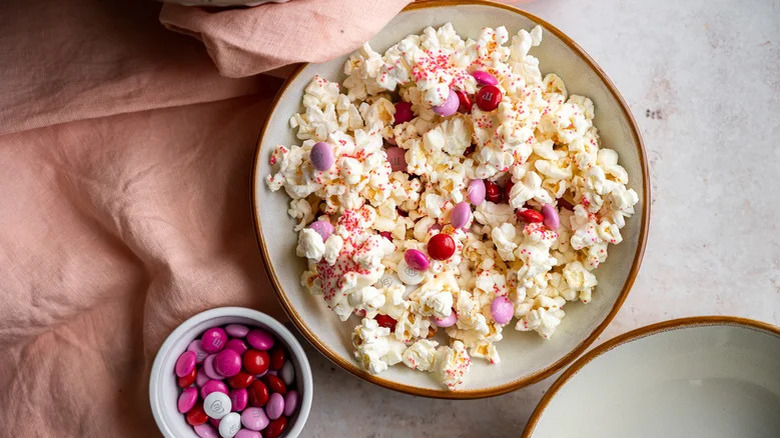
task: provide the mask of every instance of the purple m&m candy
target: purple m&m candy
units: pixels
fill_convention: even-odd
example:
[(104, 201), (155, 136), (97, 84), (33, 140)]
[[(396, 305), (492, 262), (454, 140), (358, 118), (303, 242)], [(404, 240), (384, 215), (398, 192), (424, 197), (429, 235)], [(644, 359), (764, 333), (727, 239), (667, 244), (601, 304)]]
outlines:
[(541, 209), (541, 213), (544, 219), (543, 222), (546, 227), (554, 231), (557, 231), (560, 225), (560, 221), (559, 216), (557, 210), (553, 206), (549, 204), (545, 204)]
[(256, 431), (264, 430), (269, 424), (269, 419), (263, 409), (256, 407), (251, 407), (245, 409), (241, 415), (241, 422), (245, 428)]
[(242, 412), (246, 407), (248, 403), (248, 391), (243, 388), (241, 389), (237, 389), (231, 390), (228, 394), (230, 399), (232, 403), (232, 411), (237, 412)]
[(268, 402), (265, 407), (265, 411), (269, 419), (274, 420), (282, 416), (284, 409), (284, 399), (282, 395), (278, 393), (273, 393), (270, 397)]
[(514, 314), (514, 305), (506, 296), (499, 296), (495, 298), (491, 304), (491, 313), (494, 320), (499, 324), (506, 324), (511, 321)]
[(185, 413), (191, 410), (197, 401), (198, 397), (198, 389), (191, 387), (184, 389), (179, 396), (177, 404), (178, 411), (181, 413)]
[(215, 427), (208, 423), (204, 423), (193, 427), (196, 434), (201, 438), (219, 438), (219, 435)]
[(332, 167), (335, 162), (335, 159), (332, 146), (328, 143), (324, 142), (317, 142), (312, 148), (310, 154), (310, 160), (312, 164), (317, 170), (324, 171)]
[(444, 328), (452, 326), (457, 322), (457, 315), (453, 308), (449, 316), (442, 318), (435, 318), (434, 321), (437, 326)]
[(467, 196), (469, 200), (473, 205), (477, 206), (483, 203), (485, 199), (486, 195), (486, 187), (484, 181), (479, 179), (475, 180), (470, 180), (467, 191)]
[(450, 214), (450, 221), (452, 226), (457, 229), (464, 227), (468, 222), (471, 218), (472, 213), (470, 205), (465, 201), (457, 204), (452, 210)]
[(215, 356), (214, 363), (214, 368), (216, 372), (226, 377), (231, 377), (237, 374), (241, 371), (242, 361), (241, 355), (232, 349), (224, 349)]
[(409, 267), (419, 271), (423, 271), (427, 270), (430, 265), (429, 259), (426, 254), (421, 251), (414, 249), (407, 249), (404, 255), (404, 259)]
[(401, 171), (406, 172), (407, 168), (407, 163), (405, 157), (405, 150), (399, 147), (395, 146), (386, 149), (387, 159), (391, 167), (391, 171)]
[(471, 74), (479, 84), (484, 85), (492, 85), (494, 86), (498, 84), (497, 78), (493, 75), (487, 72), (483, 71), (476, 71)]
[(322, 238), (323, 242), (327, 240), (329, 236), (333, 233), (334, 229), (333, 225), (329, 222), (324, 220), (319, 220), (310, 224), (309, 227), (319, 234)]
[(176, 362), (175, 367), (175, 372), (178, 377), (183, 377), (189, 375), (196, 366), (196, 353), (190, 351), (186, 351), (180, 355)]
[(395, 109), (394, 122), (396, 125), (410, 121), (413, 117), (413, 113), (411, 107), (411, 103), (403, 101), (400, 101), (395, 104)]
[(437, 114), (443, 117), (451, 116), (457, 112), (460, 104), (460, 101), (457, 94), (454, 90), (450, 89), (447, 97), (444, 103), (440, 105), (433, 107), (433, 111)]
[(191, 342), (188, 346), (187, 350), (196, 353), (196, 362), (198, 365), (202, 364), (205, 359), (209, 354), (201, 348), (201, 340), (197, 339)]
[(283, 415), (288, 416), (292, 416), (295, 412), (297, 408), (299, 400), (299, 393), (295, 390), (291, 390), (286, 393), (284, 397), (285, 401), (284, 412), (283, 410)]
[(248, 327), (242, 324), (230, 324), (225, 327), (226, 332), (230, 337), (242, 338), (247, 335), (249, 331)]
[(228, 339), (226, 332), (222, 328), (216, 327), (207, 330), (203, 335), (201, 341), (201, 348), (208, 353), (217, 353), (223, 349)]
[(238, 339), (232, 339), (227, 342), (225, 349), (228, 350), (232, 350), (239, 354), (239, 355), (243, 355), (249, 348), (244, 340)]
[(260, 432), (251, 430), (244, 428), (240, 430), (239, 430), (237, 434), (233, 437), (236, 438), (262, 438), (262, 434)]
[(265, 351), (270, 350), (273, 346), (275, 341), (273, 336), (265, 330), (259, 328), (255, 328), (249, 332), (246, 338), (247, 342), (254, 348), (261, 351)]
[(228, 395), (228, 390), (227, 385), (220, 380), (210, 380), (201, 387), (201, 397), (204, 399), (210, 394), (214, 392), (220, 392)]
[(207, 357), (204, 361), (203, 368), (202, 368), (205, 373), (209, 378), (219, 380), (226, 377), (216, 371), (214, 364), (216, 356), (217, 355), (213, 354)]

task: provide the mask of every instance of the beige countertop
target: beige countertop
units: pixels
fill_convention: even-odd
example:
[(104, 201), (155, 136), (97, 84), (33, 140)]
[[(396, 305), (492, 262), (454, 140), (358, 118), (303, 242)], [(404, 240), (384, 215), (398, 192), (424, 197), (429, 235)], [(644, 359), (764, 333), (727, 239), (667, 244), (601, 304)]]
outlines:
[[(780, 142), (780, 11), (780, 1), (674, 0), (538, 0), (526, 8), (553, 24), (577, 41), (604, 69), (625, 97), (638, 121), (647, 147), (652, 185), (652, 212), (649, 238), (644, 261), (636, 283), (625, 304), (598, 342), (647, 324), (685, 316), (715, 314), (742, 316), (780, 325)], [(316, 385), (315, 401), (304, 437), (469, 437), (517, 436), (552, 379), (500, 397), (468, 401), (433, 400), (397, 393), (358, 380), (309, 348)]]

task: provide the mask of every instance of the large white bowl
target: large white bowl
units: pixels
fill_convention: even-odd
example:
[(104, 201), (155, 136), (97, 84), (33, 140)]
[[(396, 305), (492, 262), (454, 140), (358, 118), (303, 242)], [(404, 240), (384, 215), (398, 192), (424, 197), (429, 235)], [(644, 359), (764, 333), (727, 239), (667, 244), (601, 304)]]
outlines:
[(524, 437), (547, 438), (567, 437), (598, 438), (646, 437), (773, 438), (780, 436), (780, 328), (760, 322), (730, 317), (698, 317), (669, 321), (638, 329), (606, 342), (578, 360), (553, 384), (537, 407), (526, 428)]
[(279, 144), (299, 144), (287, 120), (300, 109), (304, 88), (315, 74), (330, 80), (343, 80), (342, 68), (347, 56), (322, 64), (308, 64), (297, 70), (282, 89), (268, 118), (259, 142), (253, 178), (253, 204), (257, 236), (267, 269), (281, 302), (294, 323), (314, 346), (337, 364), (365, 380), (393, 389), (418, 395), (447, 398), (473, 398), (500, 394), (546, 378), (582, 353), (606, 326), (621, 306), (637, 274), (645, 245), (649, 215), (649, 182), (645, 155), (638, 130), (627, 106), (613, 85), (595, 63), (572, 41), (557, 29), (537, 17), (509, 6), (479, 1), (429, 1), (410, 5), (369, 42), (375, 50), (383, 51), (410, 33), (419, 33), (428, 25), (439, 26), (451, 21), (459, 35), (476, 37), (482, 28), (504, 25), (512, 34), (539, 24), (544, 28), (544, 42), (531, 53), (539, 58), (542, 72), (554, 72), (563, 78), (569, 92), (590, 97), (595, 104), (595, 120), (604, 146), (615, 149), (630, 176), (629, 186), (640, 195), (635, 215), (622, 231), (625, 239), (620, 245), (611, 247), (608, 261), (596, 271), (599, 283), (590, 304), (569, 303), (565, 308), (567, 315), (551, 340), (545, 341), (535, 334), (504, 330), (505, 337), (498, 345), (502, 363), (492, 366), (477, 359), (461, 390), (452, 392), (444, 390), (427, 374), (397, 366), (379, 375), (372, 375), (360, 369), (352, 357), (350, 333), (358, 321), (356, 317), (343, 324), (326, 306), (321, 297), (310, 297), (300, 285), (300, 276), (305, 268), (305, 261), (294, 254), (297, 240), (293, 230), (294, 220), (287, 216), (289, 199), (284, 192), (270, 193), (263, 179), (271, 172), (268, 162), (272, 148)]
[(267, 330), (275, 335), (277, 339), (283, 343), (295, 368), (297, 390), (301, 397), (298, 410), (289, 421), (285, 429), (284, 437), (297, 437), (302, 431), (310, 411), (313, 398), (313, 380), (310, 365), (304, 351), (295, 336), (282, 324), (270, 316), (252, 309), (237, 307), (223, 307), (208, 310), (195, 315), (184, 322), (170, 334), (158, 351), (152, 368), (149, 386), (150, 404), (154, 418), (163, 436), (167, 438), (199, 438), (192, 428), (186, 421), (184, 415), (177, 411), (177, 402), (180, 391), (176, 382), (176, 377), (173, 371), (178, 357), (185, 351), (190, 342), (197, 338), (209, 328), (235, 323), (259, 327)]

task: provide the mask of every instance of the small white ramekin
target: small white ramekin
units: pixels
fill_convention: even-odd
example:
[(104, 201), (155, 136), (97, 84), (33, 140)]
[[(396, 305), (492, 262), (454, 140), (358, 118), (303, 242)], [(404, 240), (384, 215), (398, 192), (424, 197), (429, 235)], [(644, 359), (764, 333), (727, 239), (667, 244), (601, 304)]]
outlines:
[(184, 415), (178, 412), (177, 403), (179, 392), (174, 371), (175, 362), (191, 342), (209, 328), (234, 323), (238, 323), (260, 327), (270, 331), (285, 345), (295, 367), (297, 390), (301, 396), (298, 411), (290, 420), (285, 430), (284, 437), (297, 437), (302, 431), (310, 411), (313, 397), (313, 379), (309, 362), (299, 342), (287, 328), (275, 319), (261, 312), (246, 308), (236, 307), (223, 307), (202, 312), (186, 320), (169, 335), (158, 351), (152, 368), (149, 386), (150, 401), (152, 412), (159, 429), (166, 438), (198, 438), (192, 427), (186, 421)]

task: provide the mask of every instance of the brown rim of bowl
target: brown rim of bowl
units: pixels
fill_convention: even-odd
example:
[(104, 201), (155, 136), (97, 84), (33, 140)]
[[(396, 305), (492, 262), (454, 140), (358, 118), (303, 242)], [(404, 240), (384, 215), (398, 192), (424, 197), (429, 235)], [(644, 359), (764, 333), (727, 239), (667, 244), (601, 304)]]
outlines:
[(638, 146), (643, 178), (643, 211), (638, 245), (628, 277), (616, 301), (608, 315), (590, 334), (587, 338), (566, 355), (550, 365), (532, 374), (502, 385), (476, 390), (453, 391), (428, 389), (397, 383), (369, 373), (361, 369), (350, 360), (345, 360), (320, 341), (317, 335), (312, 332), (292, 306), (283, 290), (272, 266), (268, 261), (268, 253), (257, 213), (256, 187), (259, 182), (257, 177), (261, 144), (273, 111), (291, 83), (307, 65), (302, 63), (291, 75), (276, 95), (259, 137), (253, 168), (251, 194), (252, 192), (252, 213), (258, 245), (262, 254), (262, 260), (278, 298), (291, 320), (308, 341), (329, 359), (347, 371), (364, 380), (392, 390), (419, 396), (447, 399), (470, 399), (497, 396), (540, 381), (550, 376), (571, 362), (589, 347), (612, 320), (622, 305), (635, 281), (645, 250), (649, 227), (651, 199), (649, 174), (645, 149), (637, 124), (625, 101), (616, 88), (603, 71), (587, 53), (569, 37), (552, 25), (534, 15), (511, 6), (484, 0), (427, 0), (408, 4), (401, 13), (418, 9), (460, 5), (480, 5), (504, 9), (521, 15), (531, 20), (559, 38), (594, 70), (616, 100), (625, 116), (630, 123), (635, 142)]
[(638, 328), (613, 338), (598, 346), (584, 355), (571, 365), (551, 386), (545, 393), (533, 412), (527, 423), (521, 438), (530, 438), (542, 414), (558, 391), (585, 366), (593, 360), (617, 347), (642, 338), (662, 332), (700, 326), (710, 326), (723, 325), (744, 327), (766, 332), (780, 337), (780, 328), (771, 324), (746, 318), (727, 316), (700, 316), (696, 317), (688, 317), (661, 322)]

